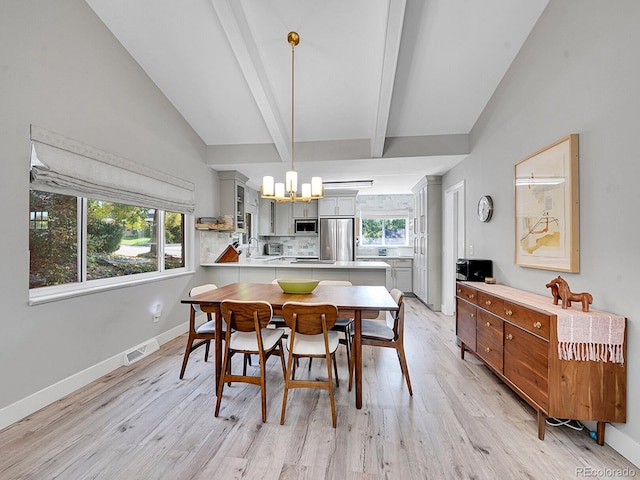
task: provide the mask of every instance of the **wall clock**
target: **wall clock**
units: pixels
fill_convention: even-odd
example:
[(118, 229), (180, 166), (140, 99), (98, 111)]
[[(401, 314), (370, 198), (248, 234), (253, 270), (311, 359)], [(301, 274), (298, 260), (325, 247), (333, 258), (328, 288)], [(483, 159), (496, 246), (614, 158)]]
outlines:
[(492, 218), (493, 210), (493, 202), (491, 197), (487, 195), (481, 197), (478, 203), (478, 207), (477, 211), (478, 217), (481, 222), (488, 222)]

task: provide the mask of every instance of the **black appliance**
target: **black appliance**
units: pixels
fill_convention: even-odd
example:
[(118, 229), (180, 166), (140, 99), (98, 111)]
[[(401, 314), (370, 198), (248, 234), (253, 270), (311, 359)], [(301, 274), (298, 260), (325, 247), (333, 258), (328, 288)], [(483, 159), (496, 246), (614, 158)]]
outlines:
[(476, 281), (483, 282), (486, 277), (493, 277), (492, 261), (483, 259), (458, 259), (456, 266), (456, 276), (457, 280), (468, 281)]

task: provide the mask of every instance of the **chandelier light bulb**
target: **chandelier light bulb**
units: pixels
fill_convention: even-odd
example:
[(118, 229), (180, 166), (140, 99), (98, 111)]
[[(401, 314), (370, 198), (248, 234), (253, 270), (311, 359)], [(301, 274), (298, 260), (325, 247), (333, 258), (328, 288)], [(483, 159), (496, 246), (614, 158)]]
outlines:
[(262, 188), (262, 195), (269, 196), (273, 196), (275, 192), (274, 187), (274, 177), (272, 176), (265, 176), (263, 177)]

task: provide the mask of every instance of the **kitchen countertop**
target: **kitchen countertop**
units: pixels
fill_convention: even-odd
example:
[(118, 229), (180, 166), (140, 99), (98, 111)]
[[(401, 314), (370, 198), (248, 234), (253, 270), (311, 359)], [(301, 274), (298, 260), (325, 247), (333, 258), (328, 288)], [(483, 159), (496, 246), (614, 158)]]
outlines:
[(380, 261), (384, 261), (384, 259), (413, 259), (413, 256), (409, 255), (389, 255), (385, 256), (373, 255), (359, 255), (358, 254), (357, 259), (379, 259)]
[(309, 268), (334, 269), (338, 268), (345, 269), (386, 269), (392, 267), (383, 261), (370, 262), (372, 261), (337, 261), (334, 263), (328, 263), (309, 261), (297, 263), (290, 260), (285, 259), (260, 256), (261, 257), (244, 258), (240, 258), (239, 262), (221, 263), (201, 263), (201, 266), (220, 267), (263, 267), (272, 268), (276, 267), (283, 268)]

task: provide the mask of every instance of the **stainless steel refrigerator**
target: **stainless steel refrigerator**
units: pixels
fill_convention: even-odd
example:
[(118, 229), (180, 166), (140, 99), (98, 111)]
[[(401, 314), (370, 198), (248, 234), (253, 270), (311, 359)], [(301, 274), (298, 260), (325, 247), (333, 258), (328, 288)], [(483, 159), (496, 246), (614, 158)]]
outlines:
[(354, 222), (354, 218), (321, 218), (319, 227), (320, 241), (320, 260), (349, 261), (353, 261), (355, 257), (355, 243)]

